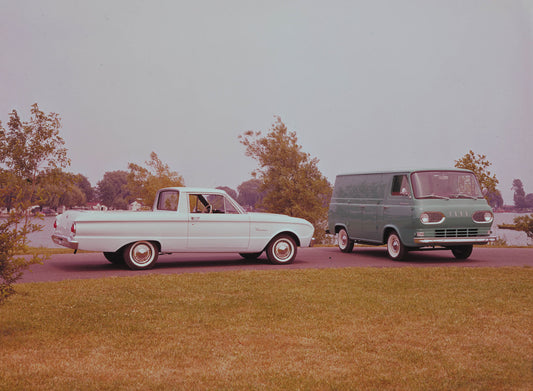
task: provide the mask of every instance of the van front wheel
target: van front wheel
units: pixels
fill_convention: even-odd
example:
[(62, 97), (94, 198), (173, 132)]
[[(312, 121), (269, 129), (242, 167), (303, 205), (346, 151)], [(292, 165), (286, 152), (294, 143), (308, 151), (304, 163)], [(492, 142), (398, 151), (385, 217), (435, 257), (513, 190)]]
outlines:
[(471, 254), (473, 250), (473, 245), (464, 245), (462, 246), (456, 246), (451, 248), (451, 250), (456, 259), (467, 259)]
[(338, 233), (338, 244), (339, 248), (342, 252), (349, 253), (353, 250), (354, 245), (354, 241), (349, 239), (347, 232), (343, 227)]
[(390, 258), (394, 260), (398, 261), (402, 260), (405, 256), (407, 252), (406, 248), (401, 241), (399, 235), (395, 232), (391, 232), (388, 237), (387, 244), (387, 251)]

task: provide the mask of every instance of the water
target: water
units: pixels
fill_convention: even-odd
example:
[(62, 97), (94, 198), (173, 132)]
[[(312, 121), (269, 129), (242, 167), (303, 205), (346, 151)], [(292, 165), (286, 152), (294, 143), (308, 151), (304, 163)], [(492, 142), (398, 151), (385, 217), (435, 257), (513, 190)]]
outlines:
[[(527, 237), (526, 232), (519, 231), (500, 229), (496, 226), (500, 224), (512, 224), (515, 217), (520, 216), (525, 214), (511, 213), (496, 213), (492, 229), (495, 235), (501, 239), (506, 241), (507, 245), (522, 246), (529, 246), (533, 245), (533, 240)], [(44, 226), (42, 231), (29, 235), (30, 245), (36, 247), (56, 248), (61, 247), (55, 244), (51, 239), (55, 217), (45, 217), (43, 221), (37, 220), (36, 222)]]

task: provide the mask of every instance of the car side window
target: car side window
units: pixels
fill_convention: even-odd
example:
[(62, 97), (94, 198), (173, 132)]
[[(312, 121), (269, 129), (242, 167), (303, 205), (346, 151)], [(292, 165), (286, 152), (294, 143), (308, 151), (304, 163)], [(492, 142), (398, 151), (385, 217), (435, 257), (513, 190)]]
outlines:
[(407, 177), (406, 175), (394, 175), (391, 190), (391, 195), (394, 196), (402, 196), (406, 197), (410, 196), (410, 189)]
[(238, 211), (225, 196), (218, 194), (190, 194), (189, 197), (190, 213), (203, 213), (226, 214), (238, 214)]
[(164, 191), (160, 192), (157, 207), (158, 210), (177, 211), (179, 198), (179, 191)]

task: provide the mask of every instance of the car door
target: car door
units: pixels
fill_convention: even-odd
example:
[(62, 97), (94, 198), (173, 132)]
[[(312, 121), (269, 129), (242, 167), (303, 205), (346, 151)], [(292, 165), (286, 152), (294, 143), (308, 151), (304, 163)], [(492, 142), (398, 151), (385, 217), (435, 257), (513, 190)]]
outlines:
[(250, 219), (248, 214), (242, 212), (237, 208), (233, 204), (229, 198), (222, 194), (196, 193), (198, 194), (189, 194), (189, 210), (188, 237), (187, 248), (196, 251), (243, 251), (247, 250), (250, 240)]

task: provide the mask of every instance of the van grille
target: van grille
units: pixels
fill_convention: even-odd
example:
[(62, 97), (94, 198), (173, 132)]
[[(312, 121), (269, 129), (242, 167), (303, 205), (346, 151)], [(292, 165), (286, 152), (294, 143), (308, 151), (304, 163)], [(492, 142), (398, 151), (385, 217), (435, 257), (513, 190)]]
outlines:
[(455, 238), (470, 237), (474, 237), (478, 236), (478, 228), (460, 228), (458, 229), (435, 229), (435, 236), (441, 238)]

